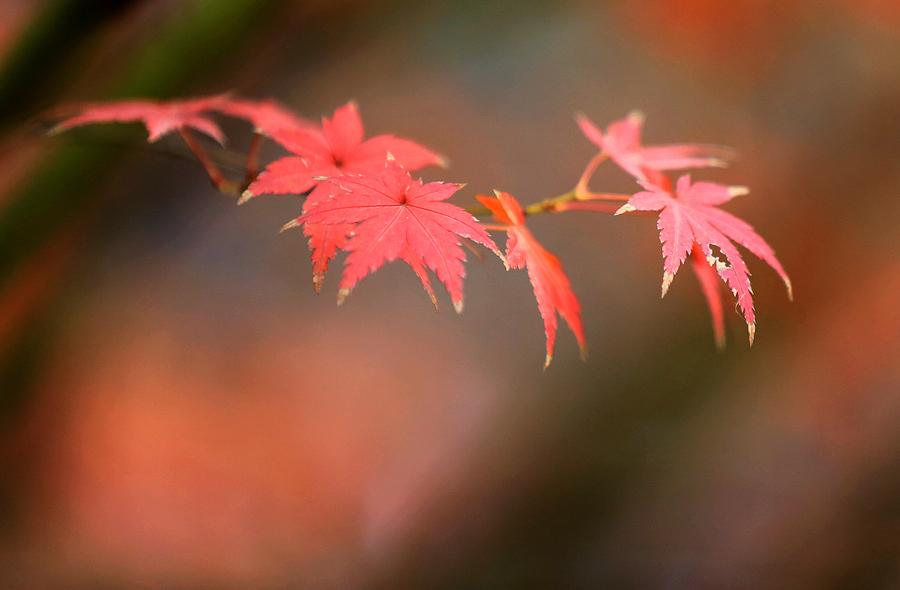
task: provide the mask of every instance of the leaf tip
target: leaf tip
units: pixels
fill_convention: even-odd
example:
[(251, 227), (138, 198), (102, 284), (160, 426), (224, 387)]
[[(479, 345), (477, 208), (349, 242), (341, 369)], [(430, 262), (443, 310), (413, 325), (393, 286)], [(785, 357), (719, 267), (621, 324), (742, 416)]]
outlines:
[(661, 290), (661, 298), (665, 297), (666, 294), (674, 278), (674, 275), (667, 272), (665, 272), (663, 278)]
[(792, 284), (790, 280), (790, 279), (785, 276), (784, 278), (784, 282), (787, 290), (787, 294), (789, 299), (792, 303), (794, 299), (793, 296)]
[(749, 341), (749, 345), (752, 347), (754, 341), (756, 329), (756, 324), (754, 323), (749, 323), (748, 326)]
[(745, 186), (731, 186), (727, 188), (731, 197), (743, 196), (749, 193), (749, 188)]
[[(464, 307), (464, 303), (462, 299), (460, 299), (456, 301), (453, 301), (454, 310), (455, 310), (457, 314), (461, 314), (463, 311)], [(435, 301), (435, 306), (437, 306), (436, 302)]]
[(337, 298), (337, 305), (342, 306), (347, 297), (350, 293), (350, 289), (343, 288), (338, 291)]
[(645, 115), (641, 110), (635, 109), (630, 112), (627, 116), (627, 119), (631, 122), (639, 126), (642, 126), (645, 120)]
[(632, 204), (626, 203), (617, 210), (614, 214), (615, 216), (638, 210)]
[(313, 280), (314, 288), (317, 294), (320, 294), (324, 280), (324, 274), (320, 273), (315, 273), (313, 276)]
[(506, 257), (503, 253), (496, 249), (494, 251), (498, 256), (504, 264), (505, 270), (509, 271), (510, 267), (509, 262)]
[(299, 226), (302, 222), (299, 220), (302, 218), (297, 218), (285, 224), (280, 230), (280, 232)]
[(552, 359), (552, 355), (548, 353), (546, 356), (545, 363), (542, 370), (546, 371), (550, 364)]
[(580, 357), (583, 362), (587, 362), (588, 358), (588, 349), (586, 344), (580, 346)]
[(256, 196), (249, 189), (243, 190), (243, 192), (237, 202), (237, 205), (241, 205), (243, 204), (252, 198)]

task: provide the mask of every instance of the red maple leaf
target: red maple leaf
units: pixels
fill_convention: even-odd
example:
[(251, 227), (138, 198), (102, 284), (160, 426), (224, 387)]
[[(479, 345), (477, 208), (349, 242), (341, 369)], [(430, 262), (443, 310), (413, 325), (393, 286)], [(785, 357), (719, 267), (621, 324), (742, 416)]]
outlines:
[[(273, 134), (274, 139), (294, 154), (271, 163), (245, 191), (240, 202), (264, 193), (281, 194), (301, 194), (312, 190), (304, 205), (304, 213), (312, 211), (323, 199), (327, 199), (333, 191), (333, 185), (320, 183), (321, 179), (348, 174), (379, 175), (389, 154), (406, 170), (412, 171), (428, 165), (446, 166), (444, 158), (412, 141), (389, 135), (380, 135), (364, 141), (364, 129), (356, 104), (351, 102), (336, 110), (332, 119), (323, 118), (321, 131), (306, 129), (283, 129)], [(314, 286), (319, 291), (330, 261), (337, 250), (343, 248), (353, 228), (353, 224), (325, 224), (305, 223), (304, 228), (312, 253)]]
[(88, 103), (74, 106), (78, 114), (64, 120), (51, 129), (50, 134), (56, 134), (74, 127), (91, 123), (120, 122), (143, 122), (148, 130), (148, 142), (154, 142), (168, 133), (186, 128), (192, 128), (213, 138), (223, 145), (225, 137), (218, 125), (203, 113), (212, 110), (219, 110), (228, 99), (227, 94), (186, 100), (163, 101), (143, 100), (133, 100), (102, 103)]
[[(731, 187), (705, 182), (691, 184), (689, 174), (678, 178), (675, 193), (648, 182), (641, 183), (646, 190), (636, 194), (615, 213), (619, 214), (634, 211), (660, 211), (658, 222), (664, 260), (664, 275), (662, 285), (662, 297), (666, 293), (679, 267), (696, 244), (708, 262), (732, 291), (748, 326), (750, 344), (752, 345), (755, 333), (755, 317), (748, 269), (732, 240), (737, 242), (770, 265), (782, 278), (786, 286), (789, 298), (793, 298), (791, 282), (769, 245), (747, 223), (732, 215), (714, 207), (748, 191), (743, 187)], [(716, 314), (711, 297), (707, 294), (714, 318)], [(699, 274), (702, 283), (707, 291), (703, 275)], [(720, 252), (712, 250), (715, 245)]]
[(728, 160), (734, 159), (734, 152), (728, 148), (719, 146), (699, 144), (677, 144), (673, 145), (641, 146), (641, 133), (644, 117), (639, 111), (633, 111), (624, 119), (610, 124), (605, 134), (598, 129), (585, 115), (580, 113), (576, 115), (576, 121), (586, 137), (603, 151), (619, 166), (640, 181), (649, 182), (660, 186), (669, 187), (668, 180), (658, 171), (705, 167), (724, 167)]
[(505, 192), (496, 192), (496, 197), (478, 196), (478, 200), (490, 210), (497, 221), (508, 225), (506, 259), (509, 268), (519, 268), (526, 267), (538, 303), (538, 307), (545, 327), (547, 353), (544, 368), (548, 367), (552, 358), (557, 326), (557, 312), (565, 319), (581, 347), (582, 358), (586, 357), (586, 340), (580, 313), (580, 303), (572, 291), (568, 277), (564, 273), (559, 259), (540, 244), (525, 225), (525, 217), (521, 207), (514, 197)]
[(464, 254), (457, 237), (464, 237), (483, 245), (503, 257), (486, 231), (473, 216), (458, 206), (444, 202), (462, 186), (436, 182), (424, 184), (412, 178), (396, 161), (388, 159), (377, 176), (343, 175), (327, 179), (337, 190), (332, 194), (311, 204), (302, 216), (286, 225), (284, 229), (301, 225), (351, 225), (353, 231), (344, 248), (348, 252), (337, 301), (341, 304), (358, 282), (387, 262), (400, 258), (412, 267), (436, 306), (436, 299), (426, 269), (431, 269), (445, 286), (458, 313), (463, 309)]

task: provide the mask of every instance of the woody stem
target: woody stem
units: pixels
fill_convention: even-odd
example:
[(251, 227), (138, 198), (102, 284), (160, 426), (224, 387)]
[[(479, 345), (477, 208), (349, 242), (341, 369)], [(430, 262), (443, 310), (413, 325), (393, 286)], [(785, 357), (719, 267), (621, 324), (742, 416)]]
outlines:
[[(632, 196), (626, 194), (579, 192), (578, 186), (571, 191), (562, 195), (527, 206), (524, 210), (526, 216), (542, 213), (550, 213), (568, 209), (578, 209), (598, 211), (604, 209), (598, 206), (594, 207), (579, 204), (568, 207), (560, 207), (563, 205), (575, 201), (579, 202), (590, 201), (604, 201), (623, 202), (628, 200)], [(610, 208), (610, 212), (614, 212), (618, 207)]]
[[(565, 210), (580, 210), (615, 213), (621, 206), (614, 204), (627, 201), (633, 195), (610, 193), (578, 193), (576, 188), (567, 193), (529, 205), (523, 209), (525, 217), (545, 213), (553, 213)], [(474, 206), (464, 209), (475, 217), (491, 215), (490, 210), (483, 206)], [(560, 207), (568, 203), (574, 203), (567, 207)]]

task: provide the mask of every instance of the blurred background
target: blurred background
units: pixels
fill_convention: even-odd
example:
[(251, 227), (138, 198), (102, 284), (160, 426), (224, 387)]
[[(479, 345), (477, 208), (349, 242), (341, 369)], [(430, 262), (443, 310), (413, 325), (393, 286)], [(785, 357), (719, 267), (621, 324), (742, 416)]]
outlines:
[[(305, 588), (900, 588), (900, 236), (900, 5), (894, 0), (704, 0), (368, 2), (357, 0), (1, 0), (0, 30), (0, 586), (40, 588), (220, 587)], [(253, 98), (273, 97), (315, 119), (354, 98), (371, 135), (390, 132), (417, 140), (449, 157), (449, 170), (423, 170), (424, 179), (468, 183), (453, 202), (471, 206), (474, 194), (504, 189), (526, 204), (569, 191), (595, 150), (574, 125), (573, 112), (583, 111), (602, 127), (637, 107), (646, 112), (645, 143), (703, 142), (733, 146), (741, 155), (728, 170), (695, 171), (694, 178), (748, 186), (751, 192), (724, 207), (752, 224), (776, 250), (796, 287), (792, 304), (775, 272), (749, 254), (758, 318), (756, 343), (748, 349), (745, 325), (727, 302), (728, 349), (717, 353), (705, 301), (691, 271), (681, 271), (664, 301), (658, 298), (663, 263), (654, 219), (581, 212), (535, 218), (529, 223), (539, 240), (561, 258), (582, 304), (591, 357), (581, 363), (572, 333), (561, 326), (553, 365), (543, 373), (544, 334), (527, 276), (489, 256), (467, 263), (466, 311), (458, 317), (442, 291), (437, 314), (410, 269), (397, 262), (367, 278), (340, 309), (335, 306), (338, 264), (315, 296), (303, 233), (277, 230), (301, 211), (299, 196), (263, 196), (240, 207), (216, 191), (176, 136), (149, 146), (139, 125), (94, 126), (45, 139), (47, 111), (67, 102), (132, 97), (185, 97), (230, 91)], [(591, 181), (597, 191), (633, 192), (634, 181), (607, 163)], [(233, 152), (247, 150), (249, 124), (224, 120)], [(266, 162), (282, 154), (269, 144)]]

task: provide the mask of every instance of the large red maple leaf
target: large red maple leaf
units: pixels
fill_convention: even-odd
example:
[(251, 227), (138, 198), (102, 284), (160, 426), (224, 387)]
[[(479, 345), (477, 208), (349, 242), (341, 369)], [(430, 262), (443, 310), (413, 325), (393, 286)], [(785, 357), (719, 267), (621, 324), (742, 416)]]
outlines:
[[(732, 187), (704, 182), (692, 183), (688, 174), (678, 179), (674, 193), (650, 182), (641, 182), (646, 190), (636, 194), (615, 213), (619, 214), (634, 211), (660, 211), (658, 226), (664, 259), (664, 273), (662, 285), (662, 297), (666, 293), (679, 267), (696, 245), (709, 263), (731, 290), (748, 326), (750, 345), (753, 343), (756, 324), (748, 269), (732, 240), (737, 242), (770, 265), (781, 277), (786, 286), (789, 298), (793, 298), (791, 282), (771, 248), (747, 223), (732, 215), (715, 207), (748, 192), (745, 187)], [(698, 273), (712, 308), (713, 302), (703, 275)]]
[(77, 114), (58, 123), (49, 133), (54, 134), (82, 125), (92, 123), (121, 122), (143, 122), (147, 128), (149, 142), (154, 142), (168, 133), (187, 128), (192, 128), (213, 138), (221, 144), (224, 144), (224, 135), (216, 122), (204, 114), (211, 110), (220, 110), (229, 99), (226, 94), (186, 100), (163, 101), (143, 100), (133, 100), (75, 105)]
[(544, 323), (546, 338), (546, 354), (545, 369), (549, 366), (553, 354), (557, 325), (557, 312), (564, 318), (578, 341), (583, 360), (587, 353), (586, 340), (580, 312), (580, 303), (571, 289), (570, 281), (564, 272), (559, 259), (540, 244), (526, 226), (523, 210), (515, 198), (504, 192), (496, 192), (496, 197), (478, 196), (478, 200), (490, 210), (497, 221), (507, 225), (507, 236), (506, 261), (510, 268), (526, 268), (538, 303), (539, 311)]
[(341, 175), (326, 180), (337, 189), (334, 193), (311, 204), (301, 216), (286, 225), (284, 229), (301, 225), (350, 225), (353, 230), (344, 248), (348, 253), (338, 295), (338, 304), (342, 303), (358, 282), (387, 262), (398, 258), (408, 263), (416, 273), (429, 296), (436, 305), (436, 298), (426, 269), (431, 269), (444, 285), (457, 312), (463, 310), (464, 253), (457, 237), (464, 237), (483, 245), (503, 257), (486, 231), (473, 216), (458, 206), (444, 202), (462, 186), (435, 182), (425, 184), (412, 178), (398, 162), (388, 158), (379, 174), (371, 176), (361, 175)]
[(663, 170), (677, 170), (704, 167), (724, 167), (728, 161), (734, 158), (734, 152), (728, 148), (713, 145), (697, 144), (682, 144), (647, 146), (641, 146), (641, 134), (644, 118), (640, 111), (633, 111), (624, 119), (610, 124), (605, 134), (593, 124), (587, 116), (580, 113), (576, 115), (576, 120), (584, 135), (604, 152), (624, 170), (640, 181), (649, 182), (662, 186), (668, 186), (668, 180), (659, 172)]
[[(347, 174), (379, 175), (389, 154), (406, 170), (412, 171), (428, 165), (446, 165), (443, 157), (410, 140), (399, 138), (392, 135), (380, 135), (364, 141), (364, 128), (355, 103), (351, 102), (336, 110), (332, 118), (323, 118), (321, 131), (306, 129), (283, 129), (273, 134), (272, 138), (295, 155), (273, 161), (245, 191), (240, 202), (264, 193), (281, 194), (301, 194), (312, 190), (304, 204), (304, 212), (309, 212), (333, 192), (333, 186), (328, 183), (321, 183), (321, 179)], [(319, 291), (330, 261), (338, 250), (344, 248), (354, 224), (329, 224), (305, 223), (304, 228), (312, 253), (314, 286)]]

